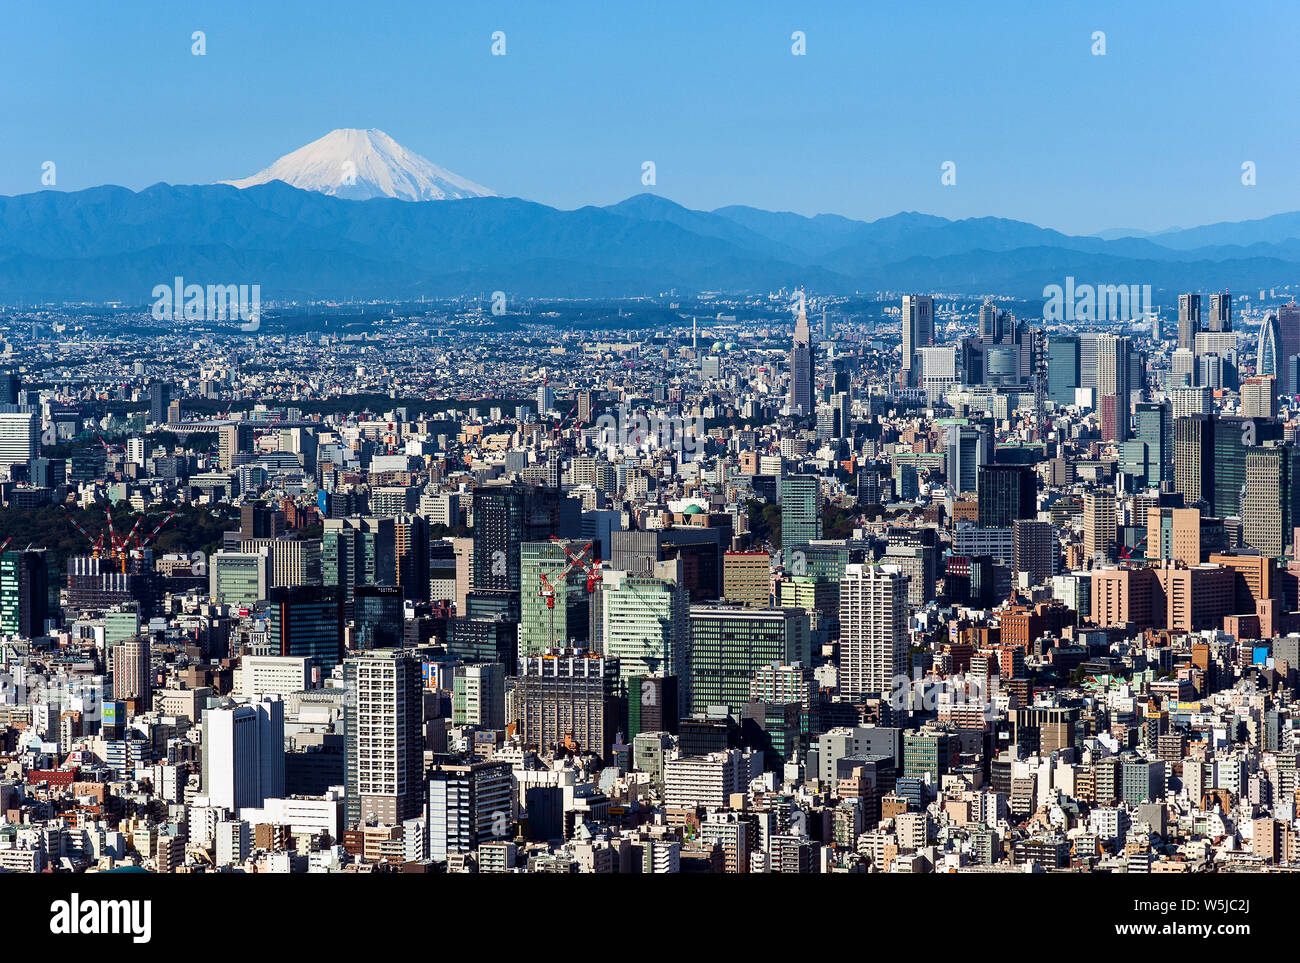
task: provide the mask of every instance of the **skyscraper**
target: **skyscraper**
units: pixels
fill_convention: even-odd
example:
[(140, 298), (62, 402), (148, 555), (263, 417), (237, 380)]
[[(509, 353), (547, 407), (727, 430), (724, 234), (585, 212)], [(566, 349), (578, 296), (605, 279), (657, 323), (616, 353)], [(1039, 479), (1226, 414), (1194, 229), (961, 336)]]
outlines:
[(902, 305), (902, 357), (903, 379), (906, 384), (915, 386), (916, 381), (916, 362), (915, 355), (919, 348), (933, 344), (934, 340), (934, 318), (933, 296), (912, 294), (903, 296)]
[(1072, 405), (1075, 401), (1075, 389), (1081, 386), (1080, 373), (1080, 343), (1078, 337), (1071, 335), (1052, 335), (1048, 337), (1047, 356), (1047, 398), (1060, 405)]
[(778, 490), (781, 520), (781, 544), (787, 563), (791, 557), (790, 553), (809, 542), (822, 537), (820, 480), (813, 476), (788, 476), (778, 479)]
[(1213, 514), (1221, 516), (1236, 516), (1242, 513), (1242, 497), (1246, 482), (1247, 455), (1255, 446), (1282, 439), (1282, 424), (1272, 419), (1236, 417), (1220, 417), (1215, 420), (1213, 443)]
[(1196, 332), (1200, 331), (1201, 314), (1200, 295), (1188, 293), (1179, 295), (1178, 348), (1194, 350)]
[(1173, 477), (1173, 424), (1171, 404), (1164, 402), (1141, 402), (1136, 406), (1134, 415), (1135, 433), (1134, 440), (1145, 446), (1147, 463), (1149, 467), (1145, 483), (1155, 486)]
[(1130, 340), (1126, 337), (1103, 334), (1097, 337), (1097, 385), (1098, 405), (1101, 418), (1101, 436), (1104, 441), (1124, 442), (1128, 439), (1130, 426)]
[(848, 699), (857, 699), (874, 694), (887, 698), (892, 690), (896, 676), (905, 674), (908, 639), (907, 616), (907, 578), (896, 566), (849, 563), (840, 584), (841, 643), (840, 648), (840, 691)]
[(16, 635), (21, 638), (30, 639), (44, 634), (48, 600), (48, 571), (44, 550), (10, 550), (0, 553), (0, 634)]
[(1211, 414), (1196, 414), (1175, 419), (1174, 440), (1174, 481), (1175, 491), (1182, 494), (1187, 505), (1203, 502), (1210, 513), (1214, 513), (1214, 442), (1216, 423)]
[(150, 385), (150, 422), (155, 425), (162, 425), (167, 423), (168, 419), (167, 413), (171, 400), (171, 386), (165, 382), (157, 380)]
[(598, 590), (598, 603), (601, 620), (601, 651), (607, 657), (619, 660), (620, 695), (625, 695), (631, 678), (655, 675), (675, 676), (678, 681), (679, 712), (689, 707), (689, 649), (690, 631), (688, 594), (685, 588), (673, 582), (611, 570), (607, 572)]
[(1288, 553), (1291, 547), (1289, 535), (1294, 529), (1300, 501), (1300, 450), (1293, 446), (1270, 442), (1247, 450), (1245, 460), (1245, 481), (1241, 513), (1243, 542), (1266, 556), (1276, 558)]
[(1028, 519), (1017, 519), (1013, 524), (1013, 576), (1017, 577), (1022, 573), (1027, 574), (1031, 587), (1043, 584), (1055, 574), (1056, 540), (1051, 522)]
[(1244, 379), (1241, 388), (1241, 407), (1243, 416), (1249, 418), (1276, 418), (1278, 414), (1276, 379), (1271, 373)]
[(343, 629), (343, 602), (338, 589), (319, 586), (293, 586), (270, 589), (268, 593), (268, 641), (276, 655), (308, 658), (316, 669), (326, 674), (343, 659), (344, 648)]
[(1036, 495), (1037, 477), (1030, 467), (1022, 465), (1005, 465), (989, 464), (981, 467), (978, 474), (978, 522), (980, 528), (1011, 528), (1015, 520), (1033, 518), (1036, 514)]
[(944, 427), (945, 439), (945, 472), (948, 486), (958, 493), (977, 491), (979, 469), (991, 459), (991, 435), (984, 425), (949, 424)]
[(803, 295), (801, 291), (799, 309), (796, 321), (790, 357), (791, 380), (789, 398), (789, 406), (792, 411), (805, 415), (813, 413), (812, 388), (812, 357), (809, 325), (807, 319)]
[(574, 538), (580, 534), (580, 502), (566, 497), (560, 489), (551, 487), (515, 485), (497, 485), (478, 488), (474, 491), (473, 557), (473, 585), (476, 592), (519, 592), (521, 588), (521, 547), (524, 542), (545, 540), (551, 537)]
[(979, 341), (983, 344), (988, 345), (1001, 343), (1002, 337), (1001, 325), (1004, 318), (991, 299), (984, 301), (980, 308), (979, 321)]
[(40, 424), (38, 416), (32, 412), (0, 412), (0, 476), (9, 477), (14, 466), (19, 465), (26, 467), (39, 453)]
[(345, 788), (345, 827), (375, 823), (392, 826), (419, 815), (423, 796), (423, 688), (421, 664), (406, 651), (380, 650), (347, 659), (343, 665), (346, 693), (344, 714)]
[(1207, 322), (1207, 330), (1211, 332), (1232, 332), (1232, 296), (1227, 292), (1211, 294)]
[(1269, 375), (1279, 379), (1279, 382), (1285, 383), (1285, 367), (1281, 360), (1282, 354), (1282, 337), (1280, 324), (1276, 316), (1270, 312), (1264, 320), (1257, 337), (1256, 372), (1258, 376)]
[(1297, 379), (1295, 358), (1300, 355), (1300, 306), (1293, 301), (1279, 307), (1276, 314), (1278, 340), (1277, 375), (1280, 394), (1293, 395), (1300, 393), (1300, 383)]
[[(521, 548), (521, 574), (519, 655), (536, 655), (553, 648), (566, 648), (572, 645), (587, 647), (590, 634), (590, 596), (586, 590), (587, 576), (583, 566), (573, 566), (566, 577), (560, 577), (570, 565), (566, 550), (579, 556), (588, 543), (580, 541), (548, 541), (525, 541)], [(586, 561), (592, 562), (593, 552), (587, 552)]]
[(351, 602), (356, 585), (397, 585), (396, 535), (393, 518), (389, 517), (354, 517), (325, 519), (322, 540), (322, 579), (325, 586), (339, 589), (345, 602)]
[(19, 393), (21, 386), (19, 375), (11, 370), (0, 371), (0, 404), (14, 405), (18, 404)]
[(702, 713), (715, 706), (728, 706), (732, 714), (738, 714), (750, 700), (749, 683), (760, 667), (774, 662), (810, 664), (811, 659), (809, 614), (798, 608), (762, 609), (731, 606), (697, 605), (690, 608), (691, 642), (691, 687), (694, 713)]
[(1084, 528), (1084, 554), (1086, 559), (1106, 560), (1112, 557), (1115, 548), (1116, 536), (1116, 517), (1115, 494), (1111, 489), (1095, 488), (1085, 492), (1083, 497), (1084, 503), (1083, 518)]

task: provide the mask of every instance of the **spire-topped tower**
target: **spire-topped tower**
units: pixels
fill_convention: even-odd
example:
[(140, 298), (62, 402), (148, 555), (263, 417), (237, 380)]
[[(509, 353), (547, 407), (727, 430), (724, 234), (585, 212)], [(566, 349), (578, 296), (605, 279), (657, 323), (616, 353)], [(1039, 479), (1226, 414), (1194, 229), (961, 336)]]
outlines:
[(789, 399), (789, 407), (793, 413), (807, 415), (812, 413), (812, 365), (810, 332), (806, 312), (806, 299), (802, 287), (799, 292), (798, 308), (790, 360), (791, 381)]

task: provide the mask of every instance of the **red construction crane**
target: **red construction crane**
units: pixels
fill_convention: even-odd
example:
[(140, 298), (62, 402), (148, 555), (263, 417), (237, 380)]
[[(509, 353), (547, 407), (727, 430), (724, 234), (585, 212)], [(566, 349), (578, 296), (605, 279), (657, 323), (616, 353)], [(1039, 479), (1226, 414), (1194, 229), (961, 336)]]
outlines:
[(91, 553), (93, 558), (99, 558), (103, 543), (104, 532), (97, 538), (92, 537), (85, 530), (75, 519), (65, 505), (64, 508), (70, 523), (88, 542), (91, 546)]
[(592, 543), (588, 543), (577, 553), (573, 552), (565, 541), (553, 535), (551, 540), (560, 546), (568, 563), (558, 572), (539, 572), (539, 597), (544, 598), (549, 611), (550, 627), (550, 648), (555, 648), (554, 625), (554, 614), (556, 593), (554, 585), (558, 583), (567, 588), (568, 579), (573, 572), (582, 571), (587, 577), (587, 592), (593, 592), (595, 584), (585, 558), (592, 547)]

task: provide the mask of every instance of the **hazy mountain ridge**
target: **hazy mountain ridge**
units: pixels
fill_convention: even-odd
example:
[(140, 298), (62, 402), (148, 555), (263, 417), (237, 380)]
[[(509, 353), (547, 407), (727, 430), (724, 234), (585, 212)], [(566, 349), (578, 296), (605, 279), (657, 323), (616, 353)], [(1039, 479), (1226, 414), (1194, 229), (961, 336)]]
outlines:
[(108, 185), (72, 193), (48, 192), (0, 198), (0, 301), (103, 300), (148, 304), (153, 286), (180, 275), (195, 283), (259, 283), (264, 300), (342, 297), (419, 297), (503, 290), (514, 296), (640, 295), (699, 290), (762, 291), (797, 282), (826, 293), (912, 289), (978, 294), (995, 291), (1032, 298), (1070, 273), (1084, 282), (1151, 284), (1172, 291), (1222, 287), (1253, 289), (1291, 282), (1300, 274), (1300, 212), (1139, 237), (1078, 237), (1019, 221), (991, 217), (954, 220), (909, 211), (867, 223), (829, 214), (813, 217), (734, 206), (710, 212), (690, 210), (657, 195), (638, 195), (613, 205), (565, 211), (517, 198), (490, 196), (417, 203), (386, 197), (352, 201), (274, 181), (241, 189), (228, 185), (155, 185), (138, 192)]

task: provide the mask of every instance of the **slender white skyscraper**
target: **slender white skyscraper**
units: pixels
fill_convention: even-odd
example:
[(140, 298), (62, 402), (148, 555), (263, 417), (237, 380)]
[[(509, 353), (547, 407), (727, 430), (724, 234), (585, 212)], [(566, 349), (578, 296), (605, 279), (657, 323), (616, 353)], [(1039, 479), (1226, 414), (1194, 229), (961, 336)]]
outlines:
[(802, 414), (809, 414), (813, 411), (812, 392), (812, 372), (811, 339), (803, 292), (801, 291), (790, 359), (791, 377), (789, 406), (792, 411)]
[(896, 675), (906, 675), (908, 638), (907, 621), (908, 578), (896, 565), (848, 564), (840, 584), (840, 608), (841, 632), (839, 684), (841, 694), (851, 699), (874, 694), (889, 697)]

